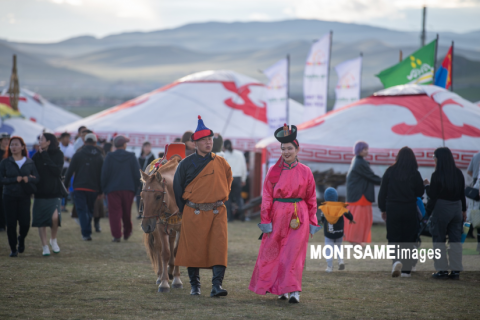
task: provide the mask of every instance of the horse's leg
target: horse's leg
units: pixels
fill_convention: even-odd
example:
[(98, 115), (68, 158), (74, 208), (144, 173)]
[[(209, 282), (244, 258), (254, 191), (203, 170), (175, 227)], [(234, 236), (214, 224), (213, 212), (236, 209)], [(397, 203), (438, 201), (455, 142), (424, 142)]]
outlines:
[(158, 286), (161, 282), (162, 267), (162, 261), (161, 257), (162, 251), (162, 247), (161, 234), (160, 234), (158, 226), (157, 226), (153, 233), (154, 237), (155, 254), (157, 255), (157, 262), (158, 260), (157, 267), (157, 278), (156, 283)]
[(168, 271), (168, 275), (170, 280), (173, 280), (174, 266), (174, 249), (176, 236), (176, 232), (174, 230), (170, 230), (169, 240), (169, 244), (171, 255), (170, 255)]
[(159, 232), (160, 230), (162, 246), (161, 260), (162, 268), (161, 281), (158, 290), (158, 292), (169, 292), (170, 290), (169, 280), (168, 273), (168, 264), (170, 257), (169, 238), (167, 234), (165, 233), (164, 229), (160, 224)]
[[(180, 278), (180, 275), (179, 266), (174, 266), (173, 275), (173, 280), (172, 284), (173, 288), (176, 288), (183, 289), (183, 284)], [(171, 255), (174, 261), (176, 254), (178, 246), (178, 244), (180, 236), (180, 231), (176, 231), (176, 238), (174, 242), (174, 247), (172, 251), (173, 253)]]

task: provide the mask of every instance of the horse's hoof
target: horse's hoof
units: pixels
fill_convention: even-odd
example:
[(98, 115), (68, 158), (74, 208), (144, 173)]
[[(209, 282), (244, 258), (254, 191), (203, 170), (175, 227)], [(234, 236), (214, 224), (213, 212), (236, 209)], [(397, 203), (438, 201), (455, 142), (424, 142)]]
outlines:
[(156, 282), (157, 285), (160, 285), (161, 281), (160, 279), (157, 279)]
[(168, 293), (170, 292), (170, 288), (160, 287), (158, 288), (158, 292), (163, 293)]
[(183, 284), (174, 284), (171, 286), (175, 289), (183, 289)]
[(169, 280), (173, 280), (174, 276), (173, 278), (173, 274), (168, 274)]

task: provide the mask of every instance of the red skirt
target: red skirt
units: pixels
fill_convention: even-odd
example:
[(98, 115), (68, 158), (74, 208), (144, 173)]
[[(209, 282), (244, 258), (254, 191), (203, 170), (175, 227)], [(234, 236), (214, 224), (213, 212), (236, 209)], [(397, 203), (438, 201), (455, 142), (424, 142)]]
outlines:
[(345, 240), (350, 242), (357, 243), (371, 243), (371, 229), (373, 221), (372, 207), (371, 203), (362, 196), (360, 200), (354, 203), (349, 204), (348, 208), (351, 213), (356, 224), (345, 223), (344, 228), (344, 236)]

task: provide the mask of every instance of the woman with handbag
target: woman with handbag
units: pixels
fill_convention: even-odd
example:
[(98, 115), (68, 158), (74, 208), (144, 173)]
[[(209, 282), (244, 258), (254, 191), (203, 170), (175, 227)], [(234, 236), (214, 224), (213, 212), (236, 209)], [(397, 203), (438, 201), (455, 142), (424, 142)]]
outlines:
[[(465, 179), (462, 172), (456, 167), (453, 156), (449, 148), (441, 147), (434, 150), (435, 169), (431, 177), (431, 183), (425, 178), (426, 191), (429, 198), (426, 210), (431, 219), (430, 231), (432, 235), (433, 247), (435, 251), (440, 250), (440, 255), (439, 259), (435, 254), (434, 265), (437, 272), (432, 274), (432, 277), (436, 279), (451, 279), (458, 280), (460, 272), (463, 270), (462, 261), (462, 247), (461, 238), (463, 230), (463, 223), (466, 219)], [(449, 247), (447, 260), (446, 240), (448, 234)], [(451, 271), (449, 275), (448, 271), (449, 267)]]
[[(23, 253), (25, 249), (25, 239), (28, 233), (30, 225), (30, 216), (31, 196), (36, 190), (35, 184), (39, 181), (39, 176), (33, 161), (27, 157), (27, 148), (22, 138), (17, 136), (10, 137), (8, 148), (0, 165), (0, 178), (3, 185), (3, 202), (7, 226), (7, 234), (11, 252), (10, 257), (17, 257), (19, 253)], [(19, 225), (18, 248), (17, 250), (17, 221)]]
[(38, 227), (43, 250), (43, 256), (49, 256), (50, 252), (47, 240), (46, 226), (51, 228), (50, 245), (54, 253), (59, 253), (60, 249), (57, 242), (57, 232), (58, 228), (61, 224), (61, 198), (65, 196), (64, 186), (61, 177), (64, 160), (63, 152), (60, 150), (58, 140), (53, 134), (47, 133), (43, 133), (39, 139), (39, 150), (32, 158), (38, 171), (40, 178), (35, 195), (33, 210), (33, 218), (32, 227)]
[(275, 131), (275, 137), (281, 144), (282, 155), (278, 161), (269, 171), (265, 179), (262, 196), (261, 215), (261, 222), (259, 226), (263, 233), (262, 239), (256, 264), (252, 276), (249, 289), (257, 294), (264, 295), (268, 292), (277, 295), (279, 299), (284, 300), (289, 299), (289, 303), (298, 303), (301, 289), (302, 277), (307, 249), (309, 232), (311, 236), (319, 230), (316, 214), (317, 209), (315, 181), (311, 170), (306, 166), (298, 162), (297, 155), (299, 148), (299, 144), (296, 138), (297, 128), (293, 125), (290, 131), (286, 125)]

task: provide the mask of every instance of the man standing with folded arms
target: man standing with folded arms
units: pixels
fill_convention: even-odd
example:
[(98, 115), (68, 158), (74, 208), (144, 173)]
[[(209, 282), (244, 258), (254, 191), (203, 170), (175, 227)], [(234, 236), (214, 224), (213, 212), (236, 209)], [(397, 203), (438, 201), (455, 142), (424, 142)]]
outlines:
[(117, 135), (113, 141), (116, 150), (107, 154), (102, 171), (102, 189), (107, 196), (110, 227), (113, 238), (112, 242), (120, 242), (122, 235), (122, 221), (123, 223), (123, 235), (125, 241), (131, 236), (132, 230), (131, 210), (135, 192), (140, 185), (140, 167), (134, 153), (126, 151), (127, 144), (130, 140), (126, 137), (122, 135)]
[(211, 297), (227, 296), (227, 290), (223, 289), (222, 285), (227, 263), (228, 236), (227, 215), (224, 203), (228, 198), (233, 178), (231, 168), (224, 158), (217, 156), (212, 152), (213, 142), (213, 132), (204, 125), (203, 120), (199, 117), (197, 129), (191, 137), (196, 146), (196, 151), (179, 163), (174, 178), (174, 190), (176, 202), (180, 212), (183, 216), (179, 244), (174, 265), (187, 267), (191, 286), (191, 295), (200, 295), (200, 277), (199, 268), (209, 269), (213, 270)]

